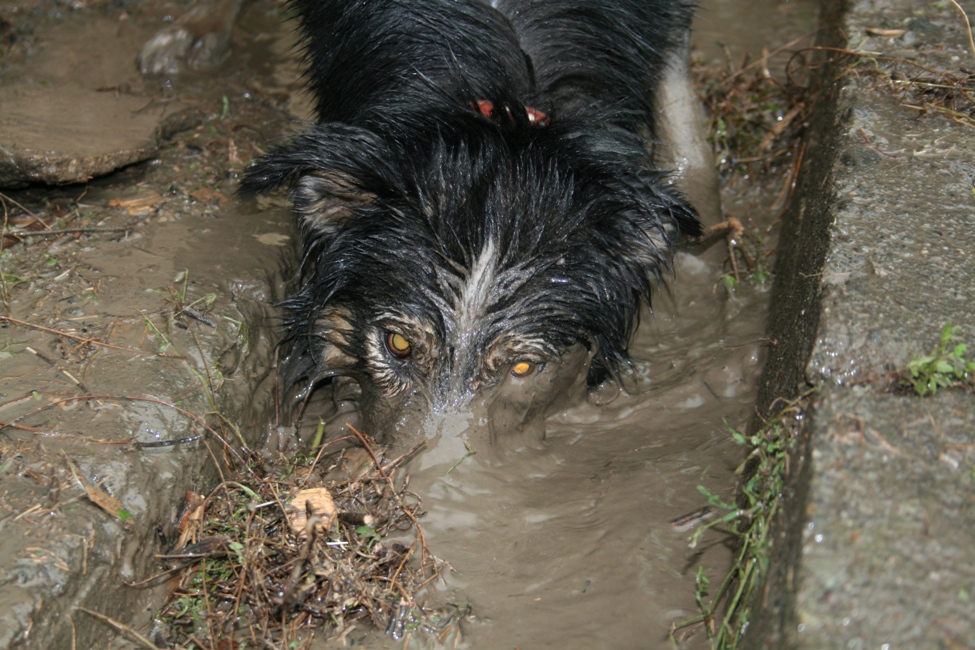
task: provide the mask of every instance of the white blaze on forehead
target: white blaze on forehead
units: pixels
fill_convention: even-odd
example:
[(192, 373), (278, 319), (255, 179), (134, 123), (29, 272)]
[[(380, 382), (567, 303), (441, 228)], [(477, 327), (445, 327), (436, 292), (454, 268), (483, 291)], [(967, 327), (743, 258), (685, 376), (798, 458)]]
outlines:
[(487, 306), (495, 283), (497, 261), (494, 241), (488, 238), (479, 256), (473, 265), (467, 278), (460, 290), (456, 317), (457, 334), (463, 339), (470, 335), (478, 320)]

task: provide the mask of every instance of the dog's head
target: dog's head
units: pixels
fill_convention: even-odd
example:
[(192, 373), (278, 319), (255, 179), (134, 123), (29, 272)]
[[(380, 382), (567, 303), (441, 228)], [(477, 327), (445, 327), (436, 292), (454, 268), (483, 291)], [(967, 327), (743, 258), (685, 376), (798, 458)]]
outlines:
[(650, 171), (640, 137), (609, 127), (564, 123), (540, 126), (508, 110), (506, 119), (484, 119), (470, 110), (441, 115), (425, 132), (415, 127), (384, 132), (334, 123), (321, 124), (260, 159), (243, 179), (244, 192), (260, 192), (289, 184), (303, 233), (307, 281), (288, 303), (298, 371), (312, 381), (349, 376), (362, 388), (356, 404), (367, 432), (381, 439), (418, 432), (426, 421), (459, 412), (469, 414), (470, 424), (489, 423), (495, 435), (525, 428), (540, 431), (544, 417), (567, 400), (581, 398), (587, 386), (616, 373), (627, 360), (627, 345), (641, 307), (668, 264), (677, 233), (699, 229), (694, 209), (660, 183), (660, 174)]

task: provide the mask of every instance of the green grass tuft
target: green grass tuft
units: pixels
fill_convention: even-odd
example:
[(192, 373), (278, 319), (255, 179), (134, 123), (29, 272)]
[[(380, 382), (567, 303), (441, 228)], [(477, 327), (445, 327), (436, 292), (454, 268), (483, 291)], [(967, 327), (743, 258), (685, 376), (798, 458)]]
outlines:
[(918, 396), (935, 395), (939, 389), (955, 387), (975, 386), (975, 361), (966, 359), (967, 344), (958, 342), (962, 328), (948, 324), (942, 329), (939, 342), (931, 354), (913, 359), (900, 374), (902, 385), (909, 386)]
[(736, 553), (732, 568), (712, 593), (712, 581), (707, 578), (700, 567), (697, 574), (695, 595), (701, 614), (676, 625), (670, 637), (677, 643), (676, 632), (702, 625), (708, 635), (713, 650), (730, 650), (740, 647), (743, 635), (751, 620), (753, 596), (759, 591), (767, 578), (772, 542), (771, 534), (772, 524), (779, 511), (789, 471), (789, 458), (796, 446), (799, 405), (797, 401), (785, 408), (756, 433), (748, 435), (729, 428), (731, 437), (747, 450), (747, 456), (735, 471), (741, 478), (737, 503), (727, 503), (704, 486), (697, 486), (710, 505), (722, 514), (716, 519), (701, 526), (690, 536), (689, 545), (693, 549), (707, 530), (715, 528), (736, 538)]

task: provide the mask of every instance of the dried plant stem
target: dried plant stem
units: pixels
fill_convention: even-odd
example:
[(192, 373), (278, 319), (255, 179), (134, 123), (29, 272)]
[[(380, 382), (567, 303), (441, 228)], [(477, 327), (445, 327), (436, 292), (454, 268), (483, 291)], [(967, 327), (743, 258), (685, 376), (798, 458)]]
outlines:
[(78, 606), (75, 610), (83, 612), (100, 620), (122, 633), (139, 646), (150, 650), (154, 650), (158, 647), (136, 631), (121, 623), (103, 614)]
[(41, 331), (67, 338), (80, 341), (84, 344), (89, 344), (105, 348), (128, 352), (165, 358), (178, 359), (185, 359), (185, 356), (148, 352), (140, 349), (111, 345), (90, 337), (84, 337), (57, 330), (18, 319), (8, 316), (0, 315), (0, 323), (7, 323)]
[(972, 28), (968, 17), (966, 13), (956, 0), (950, 0), (953, 5), (957, 8), (963, 19), (966, 26), (966, 31), (968, 38), (969, 46), (974, 57), (975, 55), (975, 39), (973, 39)]

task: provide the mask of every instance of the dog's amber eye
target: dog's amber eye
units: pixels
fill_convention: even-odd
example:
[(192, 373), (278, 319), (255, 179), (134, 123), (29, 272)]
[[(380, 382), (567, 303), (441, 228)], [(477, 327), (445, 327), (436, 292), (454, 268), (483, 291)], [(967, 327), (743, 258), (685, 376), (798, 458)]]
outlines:
[(387, 332), (386, 337), (386, 345), (389, 352), (398, 358), (405, 359), (409, 357), (411, 352), (411, 344), (405, 337), (398, 333), (392, 332)]
[(512, 366), (511, 373), (517, 377), (524, 377), (528, 376), (534, 372), (536, 365), (527, 361), (519, 361)]

